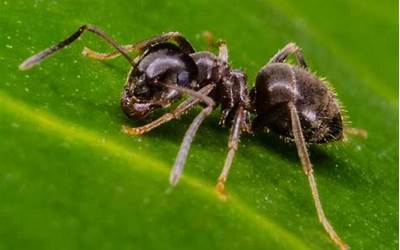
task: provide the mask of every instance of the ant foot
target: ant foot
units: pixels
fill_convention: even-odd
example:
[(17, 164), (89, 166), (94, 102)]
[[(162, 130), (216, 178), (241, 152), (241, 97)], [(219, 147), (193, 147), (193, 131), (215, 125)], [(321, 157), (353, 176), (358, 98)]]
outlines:
[(351, 128), (345, 127), (344, 129), (343, 136), (344, 134), (343, 139), (344, 142), (348, 142), (349, 140), (349, 136), (357, 136), (363, 139), (367, 139), (368, 135), (368, 134), (367, 130), (359, 128)]
[(228, 199), (228, 195), (226, 191), (225, 192), (225, 187), (224, 185), (225, 181), (223, 179), (219, 179), (216, 186), (216, 191), (218, 195), (218, 196), (222, 201), (226, 201)]
[(140, 128), (129, 127), (125, 125), (123, 125), (122, 128), (122, 132), (129, 135), (141, 135), (146, 131), (144, 131), (139, 127)]
[(360, 137), (364, 139), (366, 139), (368, 137), (368, 133), (367, 130), (360, 128), (345, 128), (345, 133), (349, 135), (359, 136)]

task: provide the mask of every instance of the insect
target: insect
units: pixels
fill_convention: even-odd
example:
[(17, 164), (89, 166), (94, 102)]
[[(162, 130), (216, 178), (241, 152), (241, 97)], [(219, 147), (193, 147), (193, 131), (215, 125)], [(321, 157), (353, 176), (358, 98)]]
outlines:
[[(295, 143), (303, 169), (308, 179), (319, 220), (330, 237), (340, 249), (348, 249), (348, 245), (339, 237), (324, 214), (320, 200), (306, 144), (321, 144), (344, 139), (345, 132), (367, 136), (364, 130), (345, 127), (339, 102), (334, 93), (325, 82), (309, 71), (300, 48), (293, 43), (288, 44), (270, 59), (257, 75), (255, 87), (248, 94), (247, 85), (247, 76), (243, 71), (234, 69), (229, 65), (227, 45), (223, 41), (218, 41), (218, 56), (206, 51), (196, 52), (186, 38), (177, 32), (170, 32), (129, 45), (121, 45), (94, 25), (87, 24), (82, 26), (74, 33), (63, 41), (30, 57), (18, 67), (22, 70), (29, 69), (73, 42), (86, 31), (92, 32), (111, 45), (116, 51), (109, 53), (99, 53), (87, 48), (82, 51), (83, 55), (100, 60), (114, 59), (122, 54), (131, 66), (121, 97), (121, 109), (128, 117), (134, 119), (144, 119), (155, 110), (167, 108), (183, 96), (188, 96), (175, 109), (140, 127), (123, 126), (123, 132), (132, 135), (142, 135), (163, 124), (179, 117), (193, 107), (201, 105), (202, 109), (192, 122), (185, 134), (170, 175), (170, 183), (174, 186), (178, 183), (192, 142), (197, 131), (203, 121), (217, 106), (221, 106), (219, 124), (230, 126), (230, 134), (228, 144), (228, 151), (222, 171), (217, 181), (216, 190), (221, 198), (226, 198), (225, 185), (234, 156), (238, 148), (239, 140), (242, 131), (247, 133), (267, 129)], [(285, 59), (293, 53), (298, 65), (287, 64)], [(138, 54), (134, 59), (130, 56), (133, 51)], [(251, 113), (256, 117), (251, 124)]]

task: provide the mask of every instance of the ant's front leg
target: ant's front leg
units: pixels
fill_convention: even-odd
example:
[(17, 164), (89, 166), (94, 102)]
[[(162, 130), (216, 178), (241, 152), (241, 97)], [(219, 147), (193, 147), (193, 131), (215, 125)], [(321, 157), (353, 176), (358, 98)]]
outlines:
[[(186, 100), (181, 103), (176, 109), (163, 115), (157, 119), (147, 124), (140, 127), (131, 127), (123, 126), (122, 131), (127, 134), (132, 135), (142, 135), (161, 125), (170, 121), (174, 119), (179, 119), (180, 116), (185, 113), (192, 108), (202, 100), (192, 96)], [(214, 85), (207, 85), (197, 92), (202, 95), (207, 95), (214, 89)]]
[[(170, 183), (172, 186), (176, 186), (182, 174), (189, 150), (193, 140), (200, 126), (207, 116), (211, 114), (215, 106), (214, 100), (206, 95), (199, 94), (199, 93), (189, 89), (175, 85), (167, 85), (168, 87), (179, 91), (183, 93), (200, 99), (206, 105), (203, 109), (195, 118), (190, 125), (186, 132), (181, 144), (179, 152), (177, 156), (173, 167), (170, 174)], [(212, 84), (213, 88), (216, 86)]]
[(304, 59), (303, 53), (302, 53), (300, 48), (294, 43), (288, 43), (284, 48), (280, 50), (272, 57), (268, 63), (283, 63), (287, 58), (290, 54), (295, 54), (296, 59), (298, 64), (302, 67), (306, 69), (307, 69), (307, 66)]

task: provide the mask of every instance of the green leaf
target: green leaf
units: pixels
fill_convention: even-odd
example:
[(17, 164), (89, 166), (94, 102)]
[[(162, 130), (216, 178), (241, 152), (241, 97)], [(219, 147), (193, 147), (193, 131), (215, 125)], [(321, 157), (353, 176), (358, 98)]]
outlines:
[(185, 130), (198, 109), (141, 137), (129, 137), (120, 132), (123, 124), (136, 126), (144, 122), (128, 120), (119, 109), (119, 98), (129, 66), (122, 57), (105, 63), (79, 56), (84, 45), (100, 51), (111, 51), (110, 47), (89, 33), (76, 43), (30, 71), (18, 72), (18, 65), (29, 56), (61, 40), (85, 23), (96, 24), (120, 42), (125, 44), (168, 31), (181, 31), (199, 51), (208, 49), (199, 34), (207, 30), (228, 42), (231, 64), (249, 73), (249, 87), (253, 85), (257, 72), (276, 51), (291, 40), (300, 45), (312, 70), (332, 83), (348, 112), (353, 126), (368, 129), (368, 140), (352, 137), (348, 142), (311, 147), (311, 154), (321, 198), (326, 214), (337, 231), (353, 249), (394, 249), (398, 244), (398, 77), (398, 7), (395, 1), (302, 1), (177, 1), (96, 1), (1, 1), (0, 6), (0, 219), (0, 249), (336, 249), (318, 221), (306, 179), (300, 166), (294, 146), (282, 142), (274, 135), (243, 136), (227, 185), (230, 197), (227, 202), (220, 201), (214, 191), (214, 185), (225, 158), (228, 130), (217, 125), (218, 110), (205, 122), (194, 141), (181, 183), (173, 191), (168, 184), (168, 175)]

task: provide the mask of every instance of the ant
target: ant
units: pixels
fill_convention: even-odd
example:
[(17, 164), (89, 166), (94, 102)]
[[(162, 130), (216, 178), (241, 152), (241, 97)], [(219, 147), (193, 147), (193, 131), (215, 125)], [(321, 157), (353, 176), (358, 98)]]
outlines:
[[(259, 72), (256, 78), (255, 86), (248, 94), (247, 85), (247, 76), (243, 71), (231, 68), (228, 62), (228, 46), (222, 41), (218, 41), (218, 56), (206, 51), (196, 52), (188, 40), (178, 32), (170, 32), (132, 44), (122, 46), (108, 35), (94, 25), (87, 24), (82, 26), (74, 33), (63, 41), (27, 59), (18, 67), (22, 70), (29, 69), (76, 40), (86, 31), (92, 32), (110, 44), (116, 51), (106, 54), (97, 52), (85, 47), (82, 54), (91, 58), (102, 60), (112, 59), (121, 55), (125, 57), (132, 67), (128, 75), (121, 97), (121, 109), (128, 117), (134, 119), (144, 119), (155, 110), (167, 108), (184, 95), (188, 97), (173, 110), (141, 127), (131, 127), (123, 126), (123, 132), (130, 135), (142, 135), (163, 124), (179, 117), (198, 104), (202, 105), (202, 110), (193, 120), (185, 134), (170, 175), (170, 183), (174, 186), (178, 183), (192, 142), (197, 131), (203, 121), (217, 106), (221, 105), (220, 125), (230, 125), (230, 133), (228, 145), (228, 151), (222, 171), (217, 181), (216, 190), (222, 199), (227, 198), (224, 188), (233, 159), (238, 147), (241, 132), (251, 133), (255, 131), (266, 130), (274, 132), (285, 139), (295, 143), (304, 172), (308, 179), (319, 220), (330, 237), (340, 249), (349, 249), (348, 245), (339, 237), (325, 216), (319, 197), (317, 186), (307, 148), (307, 144), (322, 144), (345, 139), (345, 133), (366, 137), (366, 131), (361, 129), (346, 128), (341, 106), (334, 92), (324, 80), (319, 78), (309, 71), (300, 48), (293, 43), (287, 44), (283, 49), (279, 50)], [(286, 59), (292, 53), (295, 57), (298, 65), (286, 64)], [(132, 58), (129, 52), (138, 52), (137, 57)], [(250, 118), (251, 112), (256, 116), (251, 125)], [(208, 33), (209, 44), (213, 38)]]

